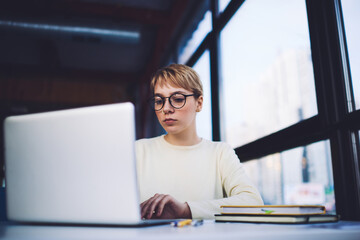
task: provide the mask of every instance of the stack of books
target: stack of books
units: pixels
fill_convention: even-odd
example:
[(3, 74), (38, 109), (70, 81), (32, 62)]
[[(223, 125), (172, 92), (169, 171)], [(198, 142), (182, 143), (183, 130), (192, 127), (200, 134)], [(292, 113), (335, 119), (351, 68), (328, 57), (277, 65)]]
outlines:
[(338, 216), (326, 214), (326, 210), (324, 206), (318, 205), (264, 205), (260, 206), (221, 206), (222, 211), (221, 214), (215, 214), (215, 222), (240, 222), (263, 223), (309, 223), (330, 222), (334, 222), (338, 221)]

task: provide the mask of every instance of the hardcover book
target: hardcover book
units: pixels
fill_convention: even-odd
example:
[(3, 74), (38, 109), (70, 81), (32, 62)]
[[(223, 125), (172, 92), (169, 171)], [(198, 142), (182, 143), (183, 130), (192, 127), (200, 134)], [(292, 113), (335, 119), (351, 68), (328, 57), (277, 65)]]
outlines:
[(252, 214), (253, 215), (239, 214), (215, 214), (215, 222), (233, 222), (256, 223), (287, 223), (291, 224), (296, 223), (300, 224), (303, 223), (315, 223), (334, 222), (338, 221), (338, 215), (328, 215), (324, 214), (318, 215), (278, 215), (260, 214), (256, 215)]
[(258, 215), (258, 214), (281, 215), (314, 215), (325, 214), (326, 210), (324, 206), (320, 205), (263, 205), (259, 206), (221, 206), (221, 214), (246, 214), (250, 215), (253, 214)]

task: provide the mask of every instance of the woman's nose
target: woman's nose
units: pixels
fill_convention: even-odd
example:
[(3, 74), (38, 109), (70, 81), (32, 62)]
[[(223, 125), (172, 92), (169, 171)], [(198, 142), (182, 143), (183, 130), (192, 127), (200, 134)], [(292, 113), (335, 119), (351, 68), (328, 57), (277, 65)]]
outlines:
[(164, 100), (166, 101), (165, 102), (163, 108), (163, 112), (165, 113), (172, 112), (174, 109), (170, 103), (170, 99), (168, 98)]

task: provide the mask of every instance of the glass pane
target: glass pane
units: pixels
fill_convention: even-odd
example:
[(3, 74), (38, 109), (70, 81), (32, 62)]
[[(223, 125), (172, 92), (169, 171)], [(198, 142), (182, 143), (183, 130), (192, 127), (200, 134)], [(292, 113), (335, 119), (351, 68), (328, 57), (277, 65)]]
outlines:
[(341, 0), (342, 6), (347, 44), (349, 56), (350, 65), (355, 101), (356, 109), (360, 109), (360, 67), (359, 69), (360, 63), (360, 30), (359, 26), (360, 20), (360, 1), (356, 0)]
[(203, 20), (199, 23), (198, 27), (194, 32), (191, 39), (187, 42), (185, 47), (184, 47), (179, 55), (179, 63), (184, 64), (186, 63), (194, 52), (199, 46), (206, 36), (211, 30), (212, 29), (211, 22), (211, 12), (207, 11), (204, 16)]
[(212, 132), (211, 109), (211, 104), (210, 81), (210, 59), (209, 52), (207, 49), (193, 67), (194, 69), (199, 75), (203, 85), (204, 97), (203, 107), (202, 111), (198, 113), (196, 121), (197, 123), (197, 130), (200, 137), (205, 138), (211, 140), (212, 138)]
[(335, 213), (335, 203), (334, 188), (329, 141), (322, 141), (313, 144), (271, 155), (244, 163), (247, 172), (258, 188), (263, 198), (265, 204), (287, 204), (291, 205), (295, 204), (316, 204), (325, 205), (328, 213)]
[(230, 0), (220, 0), (219, 3), (219, 12), (223, 12), (226, 8), (227, 6), (230, 2)]
[(240, 8), (221, 33), (221, 38), (223, 85), (223, 91), (222, 120), (224, 127), (222, 134), (224, 140), (234, 147), (239, 146), (289, 126), (317, 114), (316, 98), (307, 19), (305, 2), (301, 0), (278, 0), (272, 1), (260, 0), (245, 1)]

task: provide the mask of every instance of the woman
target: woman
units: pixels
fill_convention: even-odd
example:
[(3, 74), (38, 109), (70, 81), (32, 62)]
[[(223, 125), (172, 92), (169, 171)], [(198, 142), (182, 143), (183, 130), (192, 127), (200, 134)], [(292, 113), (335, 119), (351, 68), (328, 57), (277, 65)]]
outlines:
[(151, 83), (151, 89), (154, 95), (151, 104), (161, 125), (168, 134), (153, 138), (137, 140), (136, 145), (137, 165), (141, 202), (141, 213), (143, 218), (214, 218), (214, 214), (219, 213), (221, 205), (262, 205), (263, 201), (258, 191), (251, 183), (245, 173), (242, 165), (231, 147), (227, 144), (219, 142), (214, 142), (198, 137), (196, 130), (196, 114), (201, 111), (203, 102), (203, 94), (202, 85), (198, 75), (192, 68), (179, 64), (172, 64), (157, 71), (154, 76)]

